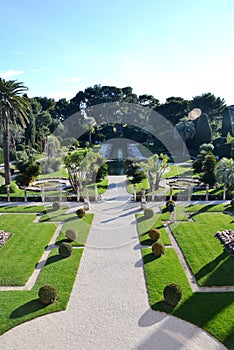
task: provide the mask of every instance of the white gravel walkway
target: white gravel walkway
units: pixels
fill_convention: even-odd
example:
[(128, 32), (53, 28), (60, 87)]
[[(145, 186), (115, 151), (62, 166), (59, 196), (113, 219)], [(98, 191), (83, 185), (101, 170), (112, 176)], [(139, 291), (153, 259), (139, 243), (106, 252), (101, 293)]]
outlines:
[(149, 306), (148, 296), (146, 288), (138, 236), (136, 232), (135, 215), (140, 205), (126, 202), (127, 195), (124, 189), (124, 177), (110, 177), (110, 189), (106, 194), (106, 202), (92, 204), (91, 210), (95, 213), (94, 220), (81, 262), (68, 307), (65, 311), (44, 316), (21, 325), (9, 331), (0, 337), (0, 349), (7, 350), (48, 350), (52, 349), (63, 350), (81, 349), (86, 350), (126, 350), (130, 349), (149, 350), (220, 350), (227, 349), (210, 335), (197, 327), (174, 317), (161, 313), (152, 311)]

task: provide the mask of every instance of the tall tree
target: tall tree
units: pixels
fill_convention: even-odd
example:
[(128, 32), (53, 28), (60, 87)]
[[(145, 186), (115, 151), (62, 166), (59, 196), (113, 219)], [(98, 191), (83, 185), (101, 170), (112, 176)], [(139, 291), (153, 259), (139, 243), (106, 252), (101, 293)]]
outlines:
[(230, 112), (228, 107), (227, 107), (223, 110), (222, 117), (222, 123), (221, 136), (224, 137), (226, 137), (229, 132), (232, 137), (233, 135), (233, 127)]
[(211, 142), (212, 132), (211, 134), (211, 129), (208, 118), (207, 114), (204, 113), (199, 117), (195, 131), (194, 140), (193, 138), (194, 143), (193, 148), (199, 149), (198, 148), (203, 144), (208, 144)]
[(10, 168), (9, 146), (9, 142), (10, 136), (9, 127), (10, 123), (15, 124), (19, 122), (22, 126), (22, 127), (26, 127), (26, 122), (28, 122), (28, 114), (30, 110), (30, 102), (26, 96), (21, 96), (29, 89), (24, 86), (22, 82), (18, 82), (14, 80), (7, 81), (4, 79), (0, 78), (0, 121), (2, 129), (3, 137), (3, 150), (4, 162), (5, 180), (5, 184), (8, 185), (11, 183)]
[(219, 97), (216, 98), (213, 94), (209, 93), (206, 93), (201, 95), (193, 97), (193, 98), (190, 102), (190, 107), (191, 109), (195, 108), (199, 108), (203, 111), (202, 112), (207, 114), (212, 121), (215, 117), (218, 117), (226, 106), (224, 99), (223, 99)]

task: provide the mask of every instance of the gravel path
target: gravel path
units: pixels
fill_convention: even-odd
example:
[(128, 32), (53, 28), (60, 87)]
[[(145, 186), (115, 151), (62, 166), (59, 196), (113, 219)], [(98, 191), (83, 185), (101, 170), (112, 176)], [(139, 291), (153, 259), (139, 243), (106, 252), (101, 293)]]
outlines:
[(106, 202), (92, 204), (91, 209), (95, 214), (93, 223), (82, 258), (78, 273), (67, 309), (62, 312), (44, 316), (21, 325), (9, 331), (0, 337), (0, 348), (6, 350), (40, 350), (44, 349), (71, 350), (81, 348), (85, 350), (113, 350), (126, 350), (130, 349), (149, 350), (222, 350), (227, 349), (206, 332), (191, 324), (171, 316), (161, 313), (152, 311), (149, 306), (148, 297), (145, 282), (140, 246), (136, 229), (135, 214), (139, 209), (139, 203), (125, 202), (128, 196), (124, 190), (124, 177), (110, 177), (110, 190), (106, 193)]

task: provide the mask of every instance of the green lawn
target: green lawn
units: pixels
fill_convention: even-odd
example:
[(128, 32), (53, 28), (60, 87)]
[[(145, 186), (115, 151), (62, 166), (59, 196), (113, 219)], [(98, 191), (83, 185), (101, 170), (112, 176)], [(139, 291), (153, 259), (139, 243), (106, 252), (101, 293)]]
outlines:
[(170, 170), (166, 172), (163, 174), (163, 178), (167, 178), (181, 176), (179, 177), (186, 176), (192, 177), (194, 175), (193, 172), (192, 165), (188, 163), (188, 166), (178, 165), (170, 165)]
[[(160, 258), (156, 259), (150, 249), (143, 248), (142, 251), (146, 279), (150, 303), (152, 309), (169, 313), (180, 318), (197, 325), (213, 335), (222, 342), (229, 349), (234, 349), (234, 326), (233, 322), (234, 306), (234, 292), (218, 293), (192, 293), (183, 269), (174, 249), (168, 247), (164, 256)], [(229, 206), (224, 204), (216, 206), (206, 205), (197, 205), (189, 206), (190, 211), (194, 218), (195, 222), (185, 222), (172, 224), (171, 227), (175, 236), (181, 247), (186, 258), (194, 272), (196, 277), (201, 285), (234, 285), (234, 257), (223, 251), (222, 246), (218, 240), (214, 238), (213, 233), (220, 229), (233, 228), (234, 222), (232, 217), (221, 213)], [(177, 283), (181, 286), (183, 293), (182, 301), (174, 308), (165, 304), (163, 300), (163, 289), (169, 283)], [(165, 214), (160, 215), (156, 214), (154, 218), (148, 220), (148, 226), (144, 226), (144, 221), (138, 215), (138, 228), (139, 234), (146, 232), (155, 221), (155, 227), (160, 227), (160, 222)], [(181, 213), (185, 210), (187, 211), (188, 207), (180, 207)], [(213, 212), (215, 208), (219, 208), (219, 212)], [(147, 234), (142, 237), (147, 237)]]
[[(147, 178), (143, 180), (142, 181), (142, 182), (136, 184), (136, 193), (141, 193), (142, 189), (149, 190), (150, 187), (148, 179)], [(129, 194), (133, 194), (134, 192), (134, 185), (132, 184), (128, 181), (127, 182), (127, 191)]]
[(5, 213), (39, 213), (45, 210), (45, 206), (39, 205), (38, 206), (34, 205), (18, 205), (14, 206), (10, 205), (3, 205), (1, 206), (0, 207), (0, 212)]
[(40, 174), (37, 178), (37, 180), (48, 178), (68, 178), (68, 174), (66, 170), (65, 166), (62, 166), (58, 171), (46, 174)]
[[(0, 334), (1, 334), (21, 323), (46, 314), (58, 311), (65, 310), (70, 297), (70, 295), (77, 272), (83, 250), (81, 249), (73, 250), (73, 255), (66, 259), (61, 259), (58, 254), (58, 249), (53, 249), (45, 266), (40, 274), (38, 279), (34, 287), (31, 291), (0, 291), (0, 303), (1, 307), (0, 320)], [(44, 306), (39, 302), (38, 295), (38, 291), (43, 284), (51, 284), (57, 288), (58, 292), (58, 300), (55, 304)]]
[(161, 234), (160, 240), (164, 245), (168, 245), (171, 244), (170, 238), (169, 237), (165, 228), (162, 224), (162, 222), (160, 218), (160, 214), (155, 214), (153, 218), (147, 219), (145, 219), (143, 214), (138, 214), (136, 215), (137, 221), (137, 226), (141, 244), (146, 245), (151, 245), (155, 242), (150, 239), (148, 233), (152, 228), (156, 228), (160, 230)]
[[(65, 240), (64, 233), (67, 227), (77, 228), (79, 242), (74, 242), (72, 245), (85, 244), (90, 228), (93, 216), (92, 214), (88, 214), (82, 219), (78, 219), (75, 214), (65, 214), (67, 207), (57, 211), (51, 211), (50, 215), (46, 214), (40, 223), (33, 223), (36, 214), (12, 214), (0, 216), (0, 223), (2, 228), (14, 234), (0, 250), (0, 285), (12, 285), (25, 284), (34, 269), (57, 226), (57, 216), (64, 221), (64, 226), (56, 242), (58, 244)], [(35, 285), (31, 291), (0, 291), (0, 304), (1, 308), (0, 319), (0, 335), (17, 325), (42, 315), (66, 309), (82, 255), (84, 249), (73, 249), (73, 253), (70, 257), (65, 259), (60, 257), (58, 253), (58, 248), (54, 248), (51, 252), (46, 263), (41, 272), (37, 280)], [(38, 299), (38, 291), (43, 284), (51, 284), (57, 288), (58, 292), (58, 300), (54, 305), (43, 306)], [(10, 209), (2, 208), (2, 209), (10, 213)], [(23, 206), (19, 208), (23, 211)]]
[(215, 213), (194, 213), (192, 216), (195, 222), (182, 223), (178, 224), (172, 224), (171, 228), (176, 239), (182, 250), (184, 255), (192, 270), (200, 286), (217, 286), (234, 285), (234, 258), (227, 251), (223, 249), (223, 245), (213, 235), (218, 231), (228, 229), (234, 229), (233, 217), (218, 212), (214, 214)]
[(56, 228), (56, 224), (46, 224), (32, 223), (36, 216), (33, 214), (9, 214), (0, 216), (0, 226), (4, 231), (12, 233), (13, 235), (0, 250), (0, 285), (20, 286), (25, 284), (34, 270), (44, 251), (45, 246), (48, 244), (54, 233)]

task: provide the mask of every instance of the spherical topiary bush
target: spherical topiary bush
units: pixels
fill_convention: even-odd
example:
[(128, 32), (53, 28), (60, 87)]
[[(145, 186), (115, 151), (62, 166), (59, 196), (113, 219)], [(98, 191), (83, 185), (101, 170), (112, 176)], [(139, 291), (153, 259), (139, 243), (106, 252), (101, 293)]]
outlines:
[(56, 201), (52, 203), (54, 204), (52, 205), (53, 209), (54, 210), (58, 210), (62, 207), (61, 206), (60, 202)]
[(77, 240), (78, 236), (77, 238), (77, 231), (74, 229), (67, 229), (65, 234), (67, 239), (71, 241), (73, 241)]
[(160, 242), (157, 242), (153, 244), (152, 247), (152, 253), (157, 257), (159, 257), (165, 254), (165, 249), (164, 245)]
[(172, 283), (173, 284), (168, 284), (164, 289), (163, 294), (165, 303), (166, 303), (172, 306), (176, 306), (181, 299), (182, 297), (182, 291), (179, 285)]
[(85, 209), (83, 208), (78, 208), (76, 212), (76, 213), (79, 218), (83, 218), (85, 215)]
[(59, 254), (60, 256), (65, 258), (70, 256), (72, 253), (72, 247), (69, 243), (63, 242), (59, 247)]
[(56, 302), (58, 296), (56, 288), (51, 285), (43, 285), (39, 290), (38, 294), (40, 302), (46, 305), (55, 303), (55, 300)]
[(158, 241), (160, 237), (160, 230), (159, 230), (155, 228), (154, 228), (150, 230), (149, 235), (150, 238), (155, 241)]
[(154, 212), (153, 209), (149, 208), (146, 208), (144, 211), (144, 217), (148, 219), (148, 218), (152, 218), (154, 216)]

